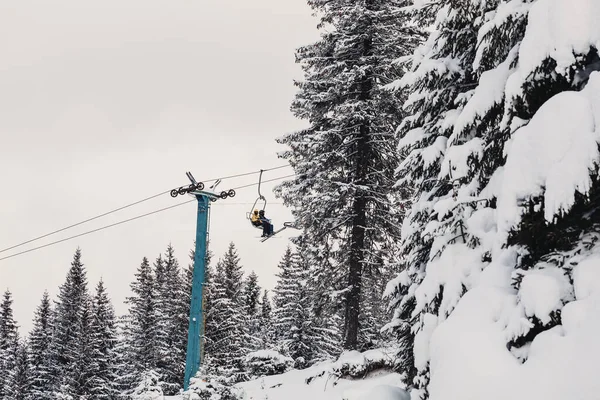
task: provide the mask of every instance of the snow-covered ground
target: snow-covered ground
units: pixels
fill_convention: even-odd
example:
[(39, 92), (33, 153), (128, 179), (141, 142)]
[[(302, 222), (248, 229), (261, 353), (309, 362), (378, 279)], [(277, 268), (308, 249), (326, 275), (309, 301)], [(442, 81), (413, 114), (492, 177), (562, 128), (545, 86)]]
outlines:
[[(239, 388), (243, 390), (246, 400), (406, 400), (410, 399), (403, 389), (404, 385), (400, 374), (384, 370), (378, 370), (365, 374), (363, 378), (349, 378), (339, 377), (339, 371), (343, 369), (356, 371), (360, 371), (366, 363), (392, 357), (392, 353), (380, 350), (374, 350), (362, 353), (356, 352), (344, 353), (336, 362), (324, 362), (303, 370), (293, 370), (280, 375), (269, 376), (238, 384)], [(165, 399), (177, 400), (182, 399), (181, 397), (165, 397)]]
[(347, 400), (403, 400), (398, 394), (399, 389), (405, 387), (399, 374), (387, 371), (376, 371), (366, 375), (365, 379), (346, 379), (337, 377), (335, 371), (341, 369), (343, 364), (362, 366), (366, 360), (376, 360), (382, 356), (388, 356), (377, 350), (369, 352), (361, 353), (356, 352), (346, 353), (336, 362), (321, 363), (305, 370), (294, 370), (284, 374), (266, 377), (243, 383), (238, 386), (246, 392), (247, 399), (260, 400)]

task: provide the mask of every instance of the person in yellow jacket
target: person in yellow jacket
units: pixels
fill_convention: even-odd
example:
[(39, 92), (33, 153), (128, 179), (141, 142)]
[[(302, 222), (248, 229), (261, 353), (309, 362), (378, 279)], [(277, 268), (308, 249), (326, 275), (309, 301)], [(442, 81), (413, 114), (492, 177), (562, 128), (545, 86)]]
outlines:
[(264, 210), (254, 210), (251, 217), (251, 222), (253, 225), (258, 227), (261, 226), (263, 227), (263, 232), (262, 237), (269, 236), (273, 234), (273, 226), (268, 218), (265, 217)]
[(259, 214), (259, 210), (257, 209), (255, 209), (252, 214), (251, 217), (251, 223), (255, 226), (260, 227), (258, 226), (262, 226), (262, 222), (260, 217)]

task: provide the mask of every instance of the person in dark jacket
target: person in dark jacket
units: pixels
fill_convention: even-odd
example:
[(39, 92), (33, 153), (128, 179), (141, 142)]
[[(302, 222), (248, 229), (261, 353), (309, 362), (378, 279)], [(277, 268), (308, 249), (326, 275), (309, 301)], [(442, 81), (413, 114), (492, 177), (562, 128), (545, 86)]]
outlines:
[(259, 220), (261, 221), (263, 228), (263, 233), (261, 237), (264, 237), (269, 236), (273, 234), (273, 226), (271, 223), (270, 219), (266, 218), (265, 215), (264, 210), (260, 210), (259, 213)]

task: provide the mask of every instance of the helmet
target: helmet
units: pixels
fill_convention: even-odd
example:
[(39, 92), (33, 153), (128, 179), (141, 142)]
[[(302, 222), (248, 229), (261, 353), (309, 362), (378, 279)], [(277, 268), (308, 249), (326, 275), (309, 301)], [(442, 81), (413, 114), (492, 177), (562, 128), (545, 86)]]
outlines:
[(259, 215), (263, 215), (264, 214), (264, 210), (260, 210), (259, 213)]
[(256, 209), (252, 212), (255, 214), (257, 214), (259, 212), (258, 209)]

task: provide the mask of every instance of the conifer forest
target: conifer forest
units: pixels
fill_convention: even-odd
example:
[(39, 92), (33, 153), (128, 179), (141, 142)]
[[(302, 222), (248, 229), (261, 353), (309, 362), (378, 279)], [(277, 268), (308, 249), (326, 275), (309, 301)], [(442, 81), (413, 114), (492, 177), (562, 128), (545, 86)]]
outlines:
[[(294, 92), (284, 109), (299, 125), (261, 136), (246, 133), (219, 146), (251, 152), (254, 170), (236, 169), (237, 156), (219, 155), (237, 176), (224, 172), (209, 189), (189, 177), (193, 185), (171, 190), (171, 198), (214, 189), (213, 208), (240, 201), (247, 213), (219, 231), (212, 224), (205, 258), (195, 245), (183, 249), (166, 240), (161, 249), (149, 244), (135, 263), (111, 257), (128, 286), (121, 308), (108, 281), (89, 278), (88, 253), (96, 254), (96, 244), (70, 242), (71, 260), (47, 258), (48, 265), (62, 281), (61, 286), (26, 292), (38, 303), (30, 322), (16, 316), (18, 296), (36, 277), (27, 255), (81, 235), (20, 252), (16, 245), (0, 251), (0, 270), (8, 258), (21, 283), (0, 276), (0, 400), (327, 400), (599, 400), (598, 363), (600, 352), (600, 0), (284, 0), (273, 13), (249, 5), (231, 21), (217, 13), (214, 20), (232, 30), (242, 20), (249, 23), (247, 43), (264, 42), (262, 50), (247, 49), (239, 59), (204, 57), (201, 63), (216, 64), (215, 76), (204, 75), (202, 85), (218, 84), (227, 105), (217, 124), (254, 124), (241, 110), (254, 102), (268, 110), (269, 80), (255, 76), (257, 67), (275, 78), (278, 67), (268, 65), (269, 44), (295, 32), (295, 25), (277, 30), (251, 19), (266, 13), (271, 20), (283, 19), (288, 2), (309, 15), (313, 39), (287, 51), (285, 64), (297, 68), (297, 77), (287, 79)], [(203, 261), (201, 363), (188, 388), (184, 381), (190, 361), (188, 331), (196, 320), (192, 307), (197, 288), (195, 264)], [(234, 74), (259, 85), (243, 103), (235, 98)], [(199, 153), (220, 140), (200, 134), (183, 145)], [(197, 129), (181, 119), (185, 106), (163, 118), (157, 124), (175, 123), (185, 132)], [(176, 207), (170, 206), (104, 227), (125, 243), (130, 240), (116, 225)], [(13, 232), (36, 232), (31, 221), (5, 226), (7, 243)], [(126, 160), (114, 175), (138, 175), (137, 162)], [(167, 148), (158, 149), (145, 165), (167, 164)], [(93, 183), (73, 193), (82, 204), (92, 198)], [(267, 125), (277, 123), (279, 116), (254, 113)], [(252, 175), (247, 185), (235, 186), (230, 179)], [(157, 185), (136, 183), (134, 196)], [(205, 46), (217, 46), (226, 35), (214, 35)], [(238, 224), (253, 232), (240, 239)], [(252, 242), (252, 251), (239, 252), (244, 242)], [(274, 210), (289, 210), (289, 223)], [(182, 22), (192, 5), (180, 6)], [(169, 191), (117, 209), (124, 209), (160, 195), (168, 197)], [(225, 252), (215, 252), (213, 243), (224, 243)], [(18, 210), (16, 201), (0, 219)], [(157, 227), (141, 227), (146, 238)], [(267, 172), (286, 168), (277, 179)], [(199, 237), (187, 230), (188, 244)], [(150, 130), (147, 141), (162, 135)], [(0, 121), (0, 135), (9, 134)]]

